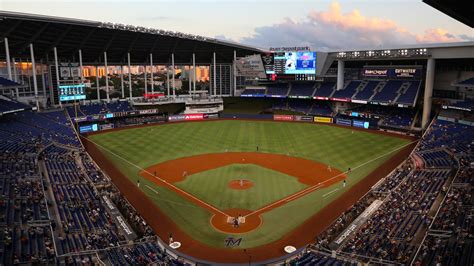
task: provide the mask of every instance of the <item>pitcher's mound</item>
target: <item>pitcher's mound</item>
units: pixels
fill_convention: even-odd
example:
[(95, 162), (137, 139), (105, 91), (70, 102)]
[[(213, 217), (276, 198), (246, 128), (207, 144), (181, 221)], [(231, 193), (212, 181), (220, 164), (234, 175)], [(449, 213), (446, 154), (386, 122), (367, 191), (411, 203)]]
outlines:
[(254, 186), (254, 184), (252, 181), (244, 179), (240, 179), (238, 180), (231, 180), (228, 185), (229, 188), (239, 190), (243, 190), (248, 189)]

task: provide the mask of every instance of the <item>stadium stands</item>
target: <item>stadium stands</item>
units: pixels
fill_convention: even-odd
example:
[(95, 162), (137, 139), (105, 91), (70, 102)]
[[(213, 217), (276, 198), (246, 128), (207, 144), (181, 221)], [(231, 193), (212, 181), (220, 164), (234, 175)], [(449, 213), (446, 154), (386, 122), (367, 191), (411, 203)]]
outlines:
[(472, 195), (474, 182), (471, 165), (474, 154), (471, 147), (474, 134), (472, 126), (436, 120), (415, 151), (414, 156), (421, 156), (426, 164), (414, 168), (410, 160), (386, 178), (342, 216), (329, 228), (318, 237), (318, 241), (312, 247), (311, 255), (305, 254), (296, 260), (304, 263), (311, 261), (310, 257), (321, 253), (333, 254), (329, 244), (376, 199), (381, 199), (384, 203), (370, 218), (364, 225), (346, 238), (341, 247), (336, 250), (339, 264), (343, 264), (345, 259), (368, 263), (409, 264), (413, 262), (417, 265), (431, 265), (440, 263), (444, 265), (472, 265), (474, 258), (474, 248), (472, 240)]
[(0, 88), (3, 87), (18, 87), (22, 85), (18, 83), (11, 80), (7, 79), (3, 77), (0, 77)]
[[(0, 224), (3, 228), (0, 232), (0, 237), (4, 240), (0, 244), (0, 265), (19, 264), (61, 264), (89, 265), (98, 263), (99, 257), (113, 264), (118, 261), (136, 264), (143, 262), (161, 262), (173, 265), (182, 265), (179, 261), (171, 258), (157, 244), (155, 239), (148, 239), (153, 233), (140, 216), (82, 150), (74, 132), (63, 110), (44, 113), (27, 112), (7, 115), (0, 117)], [(140, 241), (136, 244), (128, 243), (122, 228), (107, 208), (103, 200), (103, 196), (109, 196), (138, 237), (145, 237), (145, 242)], [(127, 110), (122, 106), (113, 110)]]
[(419, 81), (411, 81), (409, 86), (401, 91), (399, 96), (396, 100), (395, 102), (400, 104), (404, 104), (415, 105), (415, 101), (419, 91), (421, 82)]
[(117, 102), (105, 103), (93, 103), (81, 105), (73, 106), (68, 106), (67, 111), (70, 117), (76, 117), (76, 111), (78, 117), (90, 115), (93, 115), (117, 112), (130, 111), (134, 108), (130, 105), (128, 101), (115, 101)]
[(289, 100), (285, 99), (277, 102), (273, 104), (272, 109), (275, 110), (284, 110), (296, 112), (303, 114), (310, 115), (329, 116), (333, 116), (333, 111), (327, 103), (323, 102), (319, 102), (303, 99), (293, 99)]
[(393, 102), (396, 97), (403, 83), (403, 81), (395, 80), (389, 80), (385, 85), (372, 99), (372, 101), (379, 102)]
[(5, 113), (9, 113), (17, 111), (23, 111), (21, 110), (31, 109), (31, 107), (25, 104), (10, 100), (0, 99), (0, 115)]
[(470, 78), (469, 78), (462, 81), (457, 84), (461, 85), (474, 85), (474, 77)]
[(353, 99), (358, 100), (362, 100), (367, 101), (371, 98), (374, 93), (375, 88), (379, 85), (380, 82), (378, 81), (368, 81), (366, 85), (360, 90), (359, 90), (353, 98)]
[(334, 82), (325, 82), (321, 84), (321, 85), (316, 91), (314, 95), (315, 97), (319, 97), (330, 98), (333, 93), (334, 92), (336, 83)]
[(262, 88), (260, 89), (256, 89), (246, 88), (241, 94), (242, 97), (264, 97), (266, 93), (266, 89)]
[(270, 97), (286, 97), (288, 94), (288, 89), (289, 91), (288, 84), (273, 84), (267, 86), (267, 90), (266, 95)]
[(302, 97), (312, 98), (315, 90), (314, 84), (294, 83), (293, 83), (291, 87), (291, 89), (289, 93), (289, 97), (300, 98), (298, 97), (304, 98)]
[(332, 98), (343, 99), (351, 99), (352, 97), (356, 92), (361, 83), (361, 81), (355, 80), (354, 81), (350, 81), (342, 90), (336, 90), (336, 91), (332, 96)]

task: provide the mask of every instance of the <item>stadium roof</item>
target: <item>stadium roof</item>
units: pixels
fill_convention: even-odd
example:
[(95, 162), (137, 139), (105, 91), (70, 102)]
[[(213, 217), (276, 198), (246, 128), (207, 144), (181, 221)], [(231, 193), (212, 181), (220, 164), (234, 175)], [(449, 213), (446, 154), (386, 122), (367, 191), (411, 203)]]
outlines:
[[(29, 43), (33, 43), (36, 60), (46, 59), (53, 60), (53, 48), (57, 46), (59, 61), (78, 61), (78, 50), (81, 49), (84, 64), (95, 64), (103, 61), (104, 51), (107, 51), (108, 65), (127, 63), (127, 52), (130, 52), (132, 64), (143, 64), (149, 60), (149, 54), (153, 53), (153, 64), (167, 63), (171, 61), (171, 53), (175, 53), (175, 64), (191, 63), (192, 53), (196, 53), (196, 63), (209, 63), (212, 59), (212, 52), (216, 52), (217, 62), (229, 62), (233, 61), (234, 49), (238, 57), (266, 51), (258, 48), (196, 35), (127, 25), (40, 15), (12, 12), (0, 11), (0, 42), (4, 42), (4, 37), (8, 37), (10, 57), (30, 59)], [(0, 57), (5, 58), (5, 49), (0, 49)]]
[(389, 46), (384, 46), (364, 48), (352, 49), (339, 49), (332, 51), (330, 51), (331, 53), (338, 52), (363, 51), (368, 50), (386, 50), (405, 49), (431, 48), (429, 49), (437, 48), (451, 48), (470, 47), (474, 47), (474, 41), (464, 41), (462, 42), (456, 42), (434, 43), (429, 43), (407, 44), (402, 44), (394, 46), (395, 45)]
[(473, 28), (474, 28), (474, 1), (468, 1), (438, 0), (423, 0), (423, 2), (427, 4), (453, 18)]

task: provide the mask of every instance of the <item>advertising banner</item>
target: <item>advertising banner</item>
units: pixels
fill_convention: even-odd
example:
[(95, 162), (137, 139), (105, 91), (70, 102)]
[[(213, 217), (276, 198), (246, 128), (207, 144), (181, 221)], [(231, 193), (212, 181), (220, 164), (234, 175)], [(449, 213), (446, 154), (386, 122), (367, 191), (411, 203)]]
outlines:
[(392, 78), (410, 78), (421, 77), (422, 75), (422, 70), (421, 68), (409, 67), (400, 67), (396, 68), (392, 67), (382, 67), (378, 68), (367, 68), (363, 69), (363, 74), (365, 77), (369, 77)]
[(112, 129), (114, 128), (114, 124), (108, 123), (110, 124), (104, 124), (99, 126), (100, 128), (100, 130), (107, 130)]
[(185, 116), (185, 120), (187, 121), (191, 121), (202, 120), (204, 119), (204, 115), (202, 114), (185, 114), (187, 115), (183, 115)]
[(335, 101), (346, 102), (350, 102), (351, 100), (347, 98), (330, 98), (330, 100)]
[(297, 121), (304, 121), (311, 122), (313, 121), (313, 117), (311, 116), (294, 116), (294, 120)]
[(81, 133), (94, 132), (99, 130), (98, 128), (98, 124), (90, 124), (92, 125), (80, 126), (79, 128), (79, 132)]
[(326, 97), (322, 97), (316, 96), (317, 97), (313, 97), (313, 99), (322, 100), (327, 100), (330, 98)]
[(356, 127), (368, 129), (369, 127), (369, 122), (367, 121), (353, 120), (353, 126)]
[(253, 79), (257, 78), (261, 79), (265, 79), (267, 78), (261, 56), (259, 54), (255, 54), (255, 55), (246, 56), (246, 57), (239, 58), (235, 60), (235, 64), (237, 72), (237, 75), (242, 76)]
[(353, 100), (355, 99), (351, 100), (351, 102), (356, 103), (363, 104), (367, 104), (367, 101), (359, 100)]
[(281, 121), (292, 121), (294, 120), (294, 116), (292, 115), (274, 115), (273, 118), (274, 120)]
[(347, 126), (351, 126), (352, 125), (352, 121), (348, 119), (337, 118), (336, 120), (336, 124), (341, 125)]
[(367, 221), (379, 208), (383, 203), (383, 201), (377, 199), (373, 201), (371, 205), (360, 214), (342, 233), (329, 245), (332, 250), (338, 249), (345, 240), (350, 238), (351, 235), (357, 231), (360, 227), (364, 225)]
[(171, 122), (180, 121), (184, 121), (186, 118), (186, 116), (184, 115), (172, 115), (168, 117), (168, 121)]
[(316, 117), (318, 116), (314, 117), (314, 122), (323, 123), (331, 123), (333, 122), (333, 118), (327, 117)]
[(218, 119), (219, 117), (219, 115), (217, 114), (204, 114), (204, 119)]
[(162, 97), (166, 96), (165, 95), (164, 93), (145, 93), (144, 96), (145, 99), (152, 99)]

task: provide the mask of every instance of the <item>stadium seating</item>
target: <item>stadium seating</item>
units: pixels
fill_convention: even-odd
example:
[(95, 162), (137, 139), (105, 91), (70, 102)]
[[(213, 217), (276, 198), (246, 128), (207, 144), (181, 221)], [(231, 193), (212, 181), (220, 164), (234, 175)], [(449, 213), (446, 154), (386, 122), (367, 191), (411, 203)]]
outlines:
[(0, 114), (2, 113), (6, 113), (15, 111), (16, 110), (31, 109), (31, 107), (25, 104), (14, 101), (7, 100), (3, 99), (0, 99)]
[(241, 96), (246, 97), (264, 97), (266, 92), (266, 90), (264, 89), (254, 89), (246, 88), (241, 94)]
[(368, 81), (366, 85), (359, 91), (356, 94), (353, 98), (353, 99), (358, 100), (362, 100), (367, 101), (371, 98), (374, 93), (374, 89), (379, 85), (379, 81)]
[[(472, 227), (472, 219), (466, 219), (471, 213), (473, 186), (474, 182), (471, 164), (474, 154), (471, 147), (474, 131), (472, 127), (455, 123), (436, 120), (429, 131), (417, 147), (415, 154), (423, 158), (425, 164), (416, 168), (408, 161), (380, 183), (353, 207), (345, 213), (329, 228), (319, 236), (317, 241), (313, 246), (313, 255), (305, 255), (301, 259), (305, 262), (310, 261), (315, 252), (324, 252), (331, 254), (329, 244), (375, 199), (384, 199), (384, 203), (370, 218), (365, 224), (343, 242), (337, 257), (341, 259), (355, 259), (360, 262), (369, 263), (409, 264), (413, 261), (417, 264), (430, 265), (441, 263), (445, 265), (471, 265), (474, 259), (472, 236), (469, 233)], [(419, 242), (424, 241), (418, 254)], [(440, 207), (435, 203), (443, 201)]]
[(457, 84), (464, 85), (474, 85), (474, 77), (470, 78), (469, 78), (462, 81)]
[(403, 83), (403, 81), (395, 80), (389, 80), (385, 85), (372, 99), (372, 101), (379, 102), (390, 102), (394, 101), (399, 91), (401, 86)]
[(316, 97), (327, 97), (325, 98), (331, 97), (335, 89), (335, 82), (325, 82), (321, 84), (321, 86), (315, 91), (317, 92), (313, 95)]
[(289, 91), (288, 84), (273, 84), (267, 86), (267, 90), (266, 95), (270, 97), (286, 97), (288, 94), (288, 89)]
[(293, 83), (291, 87), (291, 89), (288, 96), (297, 98), (300, 97), (307, 97), (309, 98), (313, 96), (315, 89), (314, 84), (294, 83)]
[(128, 101), (115, 101), (117, 102), (105, 103), (93, 103), (75, 106), (68, 106), (67, 111), (70, 117), (75, 117), (77, 112), (78, 117), (90, 115), (104, 114), (104, 113), (128, 111), (132, 110), (132, 108)]
[(336, 90), (336, 91), (332, 96), (332, 98), (345, 99), (351, 99), (354, 94), (356, 93), (356, 89), (360, 86), (361, 82), (362, 81), (355, 80), (354, 81), (350, 81), (342, 90)]
[(409, 86), (404, 90), (400, 93), (400, 95), (396, 100), (395, 102), (401, 104), (409, 104), (414, 105), (414, 103), (418, 94), (421, 82), (419, 81), (411, 81)]
[(1, 77), (0, 78), (0, 88), (3, 87), (17, 87), (22, 85), (14, 81)]
[(277, 102), (273, 104), (272, 109), (275, 110), (284, 110), (297, 112), (302, 114), (311, 115), (328, 116), (332, 116), (333, 112), (329, 105), (327, 103), (314, 101), (303, 99), (286, 99)]

